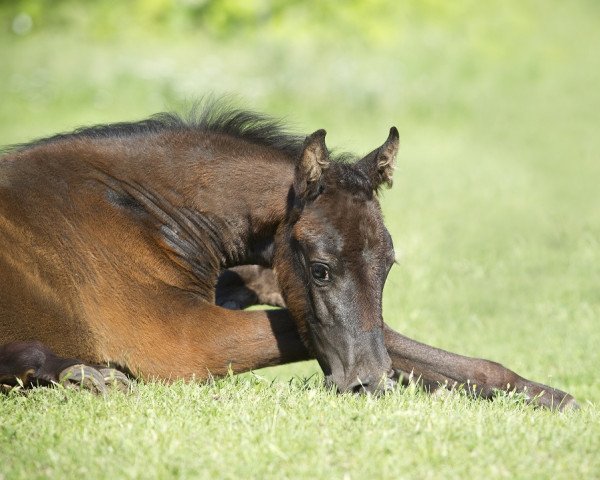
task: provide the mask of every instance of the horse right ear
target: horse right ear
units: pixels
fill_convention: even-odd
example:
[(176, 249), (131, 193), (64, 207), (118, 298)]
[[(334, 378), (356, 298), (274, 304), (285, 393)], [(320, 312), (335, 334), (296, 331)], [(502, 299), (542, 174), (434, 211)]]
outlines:
[(375, 150), (356, 163), (357, 167), (365, 173), (369, 179), (374, 190), (376, 191), (384, 184), (391, 188), (392, 184), (392, 177), (395, 165), (395, 161), (399, 147), (399, 134), (396, 127), (391, 127), (387, 140), (381, 147)]
[(322, 174), (329, 166), (329, 154), (325, 142), (326, 131), (321, 129), (308, 136), (304, 143), (301, 155), (296, 164), (294, 183), (294, 191), (297, 198), (303, 200), (308, 200), (314, 198), (318, 193)]

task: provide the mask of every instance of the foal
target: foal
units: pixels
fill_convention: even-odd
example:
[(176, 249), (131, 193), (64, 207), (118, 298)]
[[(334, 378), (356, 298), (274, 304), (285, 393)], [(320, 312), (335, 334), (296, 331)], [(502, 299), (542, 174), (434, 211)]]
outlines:
[[(394, 127), (383, 145), (353, 164), (330, 157), (322, 129), (303, 139), (285, 134), (274, 121), (252, 113), (211, 106), (195, 122), (164, 114), (142, 122), (93, 127), (15, 147), (0, 162), (0, 381), (32, 383), (80, 381), (102, 391), (111, 378), (126, 382), (119, 370), (148, 379), (205, 378), (232, 370), (238, 372), (316, 357), (328, 382), (340, 391), (380, 391), (392, 386), (399, 372), (416, 372), (430, 385), (473, 383), (477, 394), (487, 397), (496, 389), (516, 389), (541, 405), (552, 407), (574, 405), (574, 399), (564, 392), (526, 380), (494, 362), (462, 357), (419, 344), (391, 330), (383, 322), (381, 310), (383, 284), (395, 258), (391, 238), (384, 225), (376, 193), (382, 185), (390, 185), (399, 139)], [(247, 263), (274, 268), (287, 310), (238, 312), (215, 305), (215, 286), (222, 270)], [(108, 364), (118, 369), (98, 368)]]

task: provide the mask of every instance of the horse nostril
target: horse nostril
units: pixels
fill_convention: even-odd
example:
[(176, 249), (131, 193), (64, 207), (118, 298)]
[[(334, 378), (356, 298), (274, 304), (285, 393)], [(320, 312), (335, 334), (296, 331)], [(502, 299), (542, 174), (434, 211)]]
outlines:
[(378, 389), (377, 384), (372, 383), (370, 378), (365, 380), (361, 380), (360, 378), (356, 378), (356, 381), (352, 383), (347, 387), (346, 391), (352, 392), (354, 394), (363, 394), (374, 393)]
[(358, 379), (347, 387), (346, 391), (351, 392), (354, 394), (373, 394), (377, 395), (385, 393), (387, 391), (393, 390), (397, 382), (392, 378), (385, 378), (388, 376), (381, 376), (377, 381), (373, 381), (370, 379), (363, 381)]
[(349, 389), (353, 394), (364, 394), (369, 392), (368, 385), (368, 383), (364, 383), (358, 382), (357, 383), (350, 386)]

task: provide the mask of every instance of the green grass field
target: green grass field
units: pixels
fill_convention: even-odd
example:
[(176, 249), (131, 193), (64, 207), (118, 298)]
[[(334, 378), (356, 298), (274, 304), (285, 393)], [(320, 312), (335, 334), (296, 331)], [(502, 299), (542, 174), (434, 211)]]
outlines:
[(237, 93), (242, 105), (287, 118), (300, 133), (326, 127), (330, 146), (361, 153), (383, 142), (392, 123), (400, 129), (402, 143), (393, 188), (382, 195), (383, 209), (400, 258), (385, 287), (384, 319), (406, 335), (452, 351), (497, 360), (526, 377), (567, 390), (579, 400), (582, 410), (559, 414), (527, 407), (517, 398), (505, 396), (493, 402), (471, 400), (460, 394), (432, 398), (413, 388), (400, 388), (380, 399), (333, 394), (322, 387), (317, 363), (307, 362), (218, 380), (212, 384), (137, 384), (132, 394), (111, 393), (107, 399), (59, 388), (0, 396), (0, 480), (28, 478), (465, 478), (579, 479), (600, 478), (600, 153), (600, 6), (594, 1), (535, 1), (445, 2), (431, 0), (404, 4), (354, 1), (341, 12), (323, 1), (313, 10), (295, 2), (271, 19), (256, 20), (235, 1), (224, 2), (225, 12), (242, 11), (228, 30), (217, 8), (197, 28), (159, 1), (147, 2), (147, 10), (99, 1), (89, 10), (74, 2), (59, 2), (53, 17), (44, 16), (41, 1), (0, 3), (0, 144), (20, 142), (85, 124), (136, 119), (164, 109), (181, 109), (206, 93)]

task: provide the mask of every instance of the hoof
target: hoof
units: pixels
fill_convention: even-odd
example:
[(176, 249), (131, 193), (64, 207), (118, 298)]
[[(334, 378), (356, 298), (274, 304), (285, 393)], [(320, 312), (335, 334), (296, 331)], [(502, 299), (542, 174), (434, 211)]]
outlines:
[(581, 408), (577, 401), (572, 397), (566, 399), (558, 406), (558, 410), (562, 412), (563, 411), (567, 411), (578, 410)]
[(98, 369), (82, 364), (78, 364), (67, 368), (60, 373), (59, 378), (59, 383), (66, 386), (85, 388), (97, 394), (106, 394), (109, 388), (115, 388), (125, 393), (129, 391), (131, 387), (131, 382), (127, 376), (118, 370), (110, 368), (104, 368)]
[(59, 384), (66, 386), (75, 386), (89, 390), (94, 393), (101, 394), (105, 394), (107, 391), (103, 375), (96, 368), (81, 364), (77, 364), (63, 370), (59, 375)]
[(541, 394), (534, 397), (527, 397), (528, 402), (538, 407), (541, 407), (560, 412), (581, 409), (574, 397), (567, 393), (553, 388), (548, 395), (547, 391), (542, 390)]
[(118, 370), (110, 368), (103, 368), (98, 371), (103, 376), (105, 385), (116, 389), (124, 393), (128, 393), (131, 389), (132, 385), (131, 381), (125, 374)]

